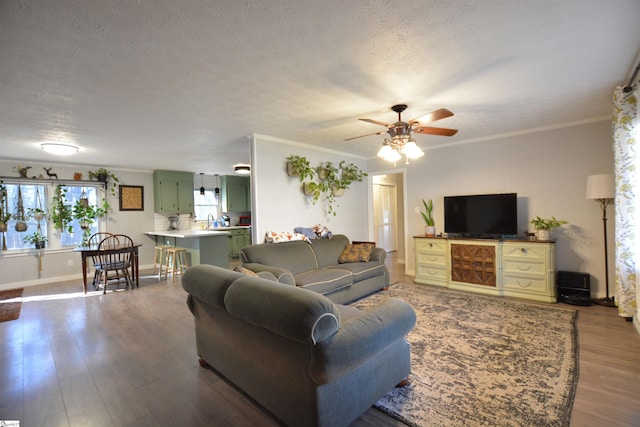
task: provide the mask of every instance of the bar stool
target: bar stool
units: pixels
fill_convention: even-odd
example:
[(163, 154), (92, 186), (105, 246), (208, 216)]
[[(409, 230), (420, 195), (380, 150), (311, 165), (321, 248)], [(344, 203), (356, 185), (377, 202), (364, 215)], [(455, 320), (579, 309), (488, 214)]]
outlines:
[(166, 249), (171, 247), (167, 245), (159, 245), (155, 247), (154, 262), (153, 266), (153, 270), (152, 274), (155, 275), (156, 273), (156, 266), (158, 266), (158, 278), (160, 279), (162, 277), (163, 263), (166, 272), (167, 265), (166, 254)]
[(172, 284), (177, 274), (178, 275), (182, 275), (187, 268), (189, 267), (187, 257), (187, 249), (178, 247), (168, 247), (164, 249), (166, 254), (166, 259), (165, 280), (170, 272), (172, 275)]

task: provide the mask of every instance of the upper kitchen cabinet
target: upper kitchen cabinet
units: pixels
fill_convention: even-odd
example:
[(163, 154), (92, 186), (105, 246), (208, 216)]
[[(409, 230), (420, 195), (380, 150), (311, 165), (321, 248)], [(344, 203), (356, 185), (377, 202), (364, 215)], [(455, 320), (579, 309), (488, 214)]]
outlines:
[(194, 172), (189, 172), (160, 170), (156, 170), (154, 173), (154, 209), (155, 213), (192, 213), (194, 209), (194, 200), (193, 196), (194, 192)]
[(250, 183), (250, 177), (227, 175), (221, 177), (221, 204), (223, 212), (247, 212), (251, 210)]

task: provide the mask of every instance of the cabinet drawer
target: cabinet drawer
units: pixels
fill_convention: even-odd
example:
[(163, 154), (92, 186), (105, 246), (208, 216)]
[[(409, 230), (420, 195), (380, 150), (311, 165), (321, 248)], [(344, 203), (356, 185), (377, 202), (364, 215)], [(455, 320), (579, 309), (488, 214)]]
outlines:
[(442, 268), (446, 268), (448, 264), (447, 263), (447, 258), (445, 254), (441, 254), (425, 252), (418, 252), (417, 259), (417, 264), (426, 264), (436, 266), (441, 266)]
[(416, 239), (416, 251), (423, 253), (434, 253), (439, 254), (446, 255), (448, 250), (448, 243), (446, 240), (434, 239)]
[(547, 245), (537, 244), (517, 244), (505, 243), (503, 246), (503, 259), (526, 260), (544, 262), (548, 253), (548, 249)]
[(547, 267), (543, 261), (537, 262), (529, 262), (529, 260), (524, 260), (509, 258), (505, 258), (502, 263), (504, 275), (513, 274), (522, 274), (540, 276), (544, 277), (547, 271)]
[(447, 280), (447, 268), (441, 268), (430, 265), (418, 264), (417, 267), (416, 276), (420, 276), (420, 278), (425, 279), (430, 279)]
[(539, 277), (522, 275), (508, 274), (504, 274), (503, 279), (503, 287), (506, 291), (510, 290), (517, 291), (526, 291), (532, 293), (549, 293), (549, 283), (544, 275)]

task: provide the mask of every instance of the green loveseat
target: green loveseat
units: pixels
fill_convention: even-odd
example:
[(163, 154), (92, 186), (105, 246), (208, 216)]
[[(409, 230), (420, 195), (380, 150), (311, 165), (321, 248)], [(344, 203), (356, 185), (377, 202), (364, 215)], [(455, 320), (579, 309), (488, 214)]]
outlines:
[(390, 299), (365, 311), (336, 304), (316, 292), (209, 265), (199, 265), (187, 269), (181, 283), (188, 294), (187, 303), (195, 319), (197, 353), (203, 366), (209, 365), (288, 426), (317, 426), (332, 427), (347, 426), (410, 374), (410, 348), (405, 338), (416, 322), (415, 312), (405, 301)]
[(350, 242), (346, 235), (334, 235), (331, 239), (323, 238), (314, 239), (309, 243), (302, 241), (294, 241), (279, 243), (264, 243), (243, 247), (239, 255), (244, 267), (255, 272), (267, 271), (275, 275), (278, 282), (297, 286), (317, 292), (340, 304), (347, 303), (389, 286), (389, 273), (385, 265), (386, 253), (382, 248), (374, 248), (371, 252), (369, 261), (340, 263), (339, 258), (345, 248)]

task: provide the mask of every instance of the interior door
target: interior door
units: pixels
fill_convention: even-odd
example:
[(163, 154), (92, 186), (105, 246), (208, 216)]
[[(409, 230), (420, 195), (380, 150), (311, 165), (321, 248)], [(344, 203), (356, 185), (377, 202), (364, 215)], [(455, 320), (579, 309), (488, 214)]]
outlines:
[(397, 189), (395, 184), (379, 183), (374, 183), (372, 188), (373, 190), (373, 224), (375, 237), (377, 246), (382, 248), (389, 252), (397, 250)]

